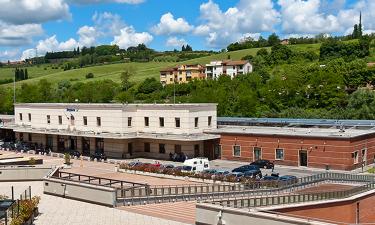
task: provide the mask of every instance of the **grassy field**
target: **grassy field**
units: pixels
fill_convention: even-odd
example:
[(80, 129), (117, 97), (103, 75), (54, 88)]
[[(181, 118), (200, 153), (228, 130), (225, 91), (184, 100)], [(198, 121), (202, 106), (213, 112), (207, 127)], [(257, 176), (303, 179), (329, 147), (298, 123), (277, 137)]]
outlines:
[[(236, 51), (216, 54), (209, 56), (203, 57), (181, 62), (159, 62), (137, 63), (121, 63), (88, 67), (77, 69), (73, 69), (68, 71), (64, 71), (61, 69), (52, 69), (50, 65), (45, 65), (30, 67), (28, 69), (29, 79), (24, 81), (17, 82), (18, 86), (24, 83), (30, 83), (37, 82), (41, 79), (46, 79), (51, 82), (56, 83), (62, 80), (70, 80), (71, 82), (86, 81), (92, 81), (104, 79), (110, 79), (115, 81), (119, 81), (119, 76), (126, 65), (132, 65), (137, 69), (137, 74), (132, 78), (135, 83), (144, 80), (145, 78), (152, 77), (159, 78), (159, 70), (161, 69), (179, 64), (191, 64), (195, 63), (206, 64), (213, 60), (219, 60), (228, 59), (229, 55), (231, 60), (238, 60), (247, 55), (255, 55), (259, 48), (247, 49)], [(311, 50), (319, 52), (320, 44), (305, 44), (301, 45), (295, 45), (289, 46), (294, 50), (300, 51)], [(13, 78), (14, 74), (14, 69), (10, 68), (0, 68), (0, 80), (5, 79)], [(85, 76), (89, 73), (94, 73), (94, 79), (86, 79)], [(13, 84), (5, 84), (1, 86), (10, 86)]]

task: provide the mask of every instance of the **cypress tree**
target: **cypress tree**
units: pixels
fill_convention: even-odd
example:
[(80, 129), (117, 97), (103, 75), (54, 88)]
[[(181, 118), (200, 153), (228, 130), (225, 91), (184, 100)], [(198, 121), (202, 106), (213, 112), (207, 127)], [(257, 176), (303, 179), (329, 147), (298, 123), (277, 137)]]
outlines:
[(28, 72), (26, 68), (25, 67), (24, 78), (26, 81), (28, 78)]
[(182, 52), (186, 51), (185, 45), (183, 45), (181, 50)]
[(24, 80), (25, 78), (24, 74), (24, 70), (22, 68), (19, 73), (21, 74), (19, 76), (20, 80)]

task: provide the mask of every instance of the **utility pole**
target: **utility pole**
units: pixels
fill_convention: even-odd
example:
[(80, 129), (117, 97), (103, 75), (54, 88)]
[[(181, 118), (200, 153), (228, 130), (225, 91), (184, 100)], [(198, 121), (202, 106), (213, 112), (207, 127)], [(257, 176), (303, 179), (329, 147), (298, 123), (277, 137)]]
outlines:
[(13, 97), (14, 107), (16, 103), (16, 75), (14, 72), (14, 76), (13, 89)]

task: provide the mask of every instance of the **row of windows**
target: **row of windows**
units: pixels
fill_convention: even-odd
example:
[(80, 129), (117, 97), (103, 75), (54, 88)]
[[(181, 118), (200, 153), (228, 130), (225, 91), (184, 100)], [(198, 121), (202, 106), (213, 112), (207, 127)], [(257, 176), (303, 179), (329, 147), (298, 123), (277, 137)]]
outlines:
[[(23, 114), (21, 113), (19, 113), (19, 120), (22, 121), (23, 121)], [(28, 113), (28, 121), (31, 122), (31, 113)]]
[[(176, 128), (180, 128), (181, 126), (181, 122), (180, 118), (176, 117), (175, 120), (175, 126)], [(159, 125), (160, 127), (164, 127), (165, 125), (165, 121), (164, 117), (159, 117)], [(150, 118), (148, 117), (144, 117), (144, 123), (145, 127), (148, 127), (150, 122)], [(195, 116), (194, 123), (195, 128), (198, 128), (199, 124), (199, 118)], [(70, 117), (70, 121), (71, 125), (75, 125), (75, 118), (72, 114)], [(83, 116), (83, 125), (86, 126), (87, 126), (88, 122), (88, 120), (86, 116)], [(101, 117), (97, 117), (96, 120), (96, 122), (97, 126), (101, 126)], [(131, 127), (132, 125), (132, 117), (128, 117), (127, 124), (128, 122), (128, 127)], [(211, 126), (212, 122), (212, 116), (208, 116), (208, 126)], [(58, 121), (59, 125), (62, 125), (62, 117), (60, 114), (58, 117)], [(49, 115), (47, 115), (47, 124), (50, 124), (51, 122), (51, 116)], [(22, 113), (20, 113), (20, 119), (22, 122)], [(31, 115), (29, 112), (29, 121), (31, 121)]]
[[(253, 151), (254, 160), (258, 160), (262, 158), (262, 149), (259, 147), (255, 147), (254, 146)], [(284, 160), (284, 149), (280, 148), (276, 148), (275, 151), (275, 159), (278, 160)], [(241, 147), (242, 146), (237, 145), (233, 146), (233, 156), (238, 157), (242, 156), (241, 155)]]

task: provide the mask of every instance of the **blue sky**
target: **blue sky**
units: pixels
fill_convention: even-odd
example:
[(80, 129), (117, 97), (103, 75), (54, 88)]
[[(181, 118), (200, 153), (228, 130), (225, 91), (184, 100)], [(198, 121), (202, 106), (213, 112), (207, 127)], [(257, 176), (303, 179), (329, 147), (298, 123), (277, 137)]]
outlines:
[(354, 24), (358, 21), (359, 12), (362, 11), (364, 28), (367, 33), (375, 31), (375, 1), (370, 0), (221, 0), (0, 0), (0, 60), (16, 60), (35, 56), (36, 48), (39, 56), (48, 51), (70, 50), (78, 46), (87, 46), (103, 44), (116, 44), (123, 48), (143, 43), (157, 50), (167, 50), (180, 49), (182, 44), (189, 44), (195, 49), (218, 50), (224, 48), (230, 43), (250, 36), (256, 39), (261, 35), (265, 37), (274, 31), (283, 38), (298, 36), (311, 36), (321, 33), (327, 33), (333, 35), (350, 33)]

